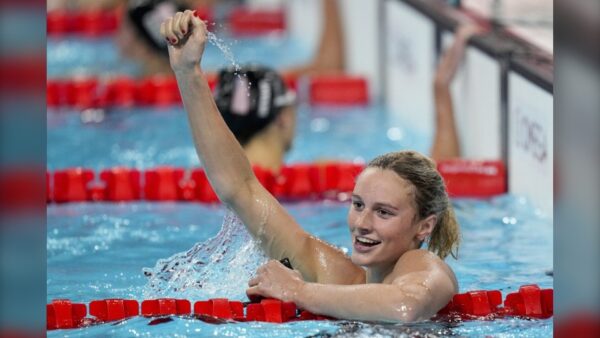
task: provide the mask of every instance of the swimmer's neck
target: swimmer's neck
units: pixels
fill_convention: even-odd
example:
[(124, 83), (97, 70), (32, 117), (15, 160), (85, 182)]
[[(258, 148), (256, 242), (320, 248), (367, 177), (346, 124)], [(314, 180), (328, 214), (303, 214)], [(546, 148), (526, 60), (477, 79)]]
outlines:
[(161, 56), (155, 56), (148, 59), (145, 64), (143, 70), (143, 76), (147, 77), (150, 76), (157, 76), (155, 75), (164, 76), (168, 76), (174, 74), (169, 64), (169, 60)]
[(394, 269), (395, 264), (387, 264), (380, 266), (372, 267), (368, 267), (366, 271), (366, 283), (386, 283), (386, 277), (390, 276)]
[(244, 150), (251, 164), (269, 170), (274, 173), (278, 173), (281, 169), (286, 151), (281, 141), (277, 140), (273, 140), (272, 136), (268, 134), (261, 134), (263, 135), (258, 135), (252, 139), (246, 144), (244, 146)]

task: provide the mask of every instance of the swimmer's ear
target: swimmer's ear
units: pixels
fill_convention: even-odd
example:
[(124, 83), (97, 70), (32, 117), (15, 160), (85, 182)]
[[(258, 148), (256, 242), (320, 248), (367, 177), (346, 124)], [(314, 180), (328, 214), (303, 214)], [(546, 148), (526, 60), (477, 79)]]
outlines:
[(418, 222), (418, 226), (417, 237), (419, 241), (423, 241), (430, 236), (434, 229), (437, 223), (437, 216), (435, 215), (431, 215)]

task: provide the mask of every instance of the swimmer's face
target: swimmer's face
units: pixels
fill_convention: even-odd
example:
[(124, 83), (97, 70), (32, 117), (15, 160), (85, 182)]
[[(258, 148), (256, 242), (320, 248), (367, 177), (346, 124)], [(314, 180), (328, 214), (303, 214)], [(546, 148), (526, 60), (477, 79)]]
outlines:
[(399, 258), (408, 250), (418, 248), (420, 242), (417, 222), (414, 222), (415, 216), (413, 185), (408, 181), (402, 178), (393, 171), (376, 168), (367, 168), (357, 179), (352, 198), (352, 203), (348, 215), (348, 223), (352, 238), (353, 247), (351, 259), (355, 264), (371, 268), (386, 268), (393, 267)]

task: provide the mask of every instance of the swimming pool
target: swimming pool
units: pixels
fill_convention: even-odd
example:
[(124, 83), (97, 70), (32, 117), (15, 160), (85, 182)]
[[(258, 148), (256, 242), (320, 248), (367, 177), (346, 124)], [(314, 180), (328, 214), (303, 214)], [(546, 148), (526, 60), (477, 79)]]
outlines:
[[(142, 267), (154, 267), (157, 260), (170, 257), (214, 236), (219, 232), (226, 211), (222, 207), (188, 203), (78, 203), (47, 206), (47, 299), (68, 298), (76, 302), (88, 302), (94, 299), (121, 297), (141, 300), (149, 291)], [(552, 278), (547, 272), (552, 269), (552, 232), (551, 219), (537, 211), (528, 201), (516, 196), (503, 196), (488, 200), (454, 200), (463, 233), (463, 242), (458, 260), (448, 259), (458, 277), (461, 292), (477, 289), (499, 289), (506, 295), (524, 284), (535, 283), (543, 287), (552, 287)], [(137, 108), (131, 111), (110, 111), (100, 123), (83, 123), (78, 113), (51, 110), (48, 114), (48, 170), (77, 166), (99, 169), (120, 165), (132, 166), (142, 169), (165, 164), (186, 167), (199, 166), (184, 112), (178, 107), (164, 109)], [(137, 317), (125, 321), (66, 331), (50, 331), (49, 336), (188, 336), (237, 336), (260, 337), (329, 336), (471, 335), (518, 336), (548, 336), (552, 334), (552, 319), (542, 320), (503, 319), (491, 321), (472, 321), (454, 324), (429, 322), (406, 325), (387, 325), (344, 321), (324, 322), (309, 321), (284, 324), (255, 323), (209, 324), (194, 319), (173, 317), (173, 321), (155, 326), (148, 326), (149, 318)], [(377, 154), (393, 150), (409, 148), (426, 152), (429, 145), (427, 135), (415, 135), (408, 126), (386, 114), (385, 108), (374, 103), (365, 107), (331, 108), (300, 106), (297, 140), (287, 159), (291, 163), (328, 159), (367, 161)], [(345, 220), (348, 205), (334, 202), (305, 202), (286, 205), (291, 213), (307, 231), (342, 248), (351, 249)], [(241, 299), (246, 281), (241, 277), (239, 283), (228, 283), (220, 296)], [(109, 42), (75, 41), (97, 52), (104, 49)], [(277, 46), (279, 42), (266, 42), (258, 47), (268, 56), (269, 46)], [(50, 58), (56, 47), (49, 43), (49, 68), (58, 69)], [(187, 292), (193, 295), (193, 290), (181, 292), (179, 297), (184, 299)], [(235, 271), (242, 271), (244, 266), (234, 266)], [(233, 253), (240, 248), (235, 246), (228, 249)], [(54, 74), (68, 75), (59, 69)], [(234, 44), (234, 54), (240, 55)]]

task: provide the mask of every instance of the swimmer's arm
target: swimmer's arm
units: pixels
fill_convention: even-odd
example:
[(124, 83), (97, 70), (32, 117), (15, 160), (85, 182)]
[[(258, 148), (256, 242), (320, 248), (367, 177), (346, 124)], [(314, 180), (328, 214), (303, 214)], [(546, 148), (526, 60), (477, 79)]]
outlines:
[(467, 42), (473, 34), (482, 30), (478, 27), (471, 24), (466, 24), (457, 29), (453, 43), (442, 56), (437, 69), (433, 85), (436, 116), (436, 128), (430, 156), (437, 161), (447, 159), (460, 157), (460, 149), (458, 133), (456, 127), (454, 117), (453, 103), (450, 89), (450, 85), (463, 58)]
[[(289, 257), (293, 266), (300, 271), (306, 280), (325, 282), (350, 283), (359, 277), (353, 273), (360, 273), (361, 269), (353, 265), (343, 253), (314, 238), (304, 231), (271, 194), (258, 181), (242, 148), (227, 126), (218, 110), (205, 76), (198, 61), (202, 55), (206, 38), (206, 25), (187, 11), (162, 24), (161, 31), (164, 37), (176, 42), (176, 46), (169, 46), (170, 58), (191, 128), (196, 149), (211, 185), (222, 202), (234, 210), (254, 236), (258, 238), (269, 256), (275, 259)], [(183, 38), (182, 27), (189, 27), (193, 30), (187, 38)]]
[(457, 29), (454, 38), (454, 40), (451, 45), (443, 54), (439, 62), (434, 81), (436, 87), (446, 86), (450, 84), (456, 73), (459, 65), (464, 55), (466, 45), (471, 37), (483, 31), (482, 28), (470, 23), (461, 25)]
[(456, 128), (455, 117), (450, 89), (448, 85), (440, 85), (436, 83), (434, 86), (434, 99), (436, 116), (435, 117), (435, 129), (434, 138), (430, 153), (432, 158), (437, 161), (461, 157), (461, 153), (458, 132)]
[(353, 265), (344, 253), (317, 239), (306, 233), (279, 203), (258, 181), (243, 150), (223, 120), (214, 102), (210, 89), (201, 69), (197, 67), (193, 72), (177, 75), (177, 79), (192, 130), (196, 148), (212, 187), (222, 202), (233, 209), (254, 236), (258, 238), (268, 255), (275, 259), (289, 258), (294, 268), (298, 269), (307, 280), (331, 283), (353, 283), (361, 269)]
[(345, 65), (345, 57), (344, 36), (338, 0), (322, 0), (323, 9), (323, 28), (318, 48), (315, 55), (309, 64), (299, 66), (283, 71), (283, 73), (294, 77), (306, 75), (312, 75), (321, 73), (330, 73), (343, 72)]
[(311, 283), (305, 283), (295, 295), (294, 301), (300, 308), (305, 309), (313, 313), (330, 316), (335, 318), (372, 321), (397, 322), (410, 322), (429, 319), (448, 303), (457, 291), (457, 287), (452, 277), (448, 276), (445, 272), (439, 270), (435, 271), (414, 271), (397, 278), (390, 284), (334, 285)]

